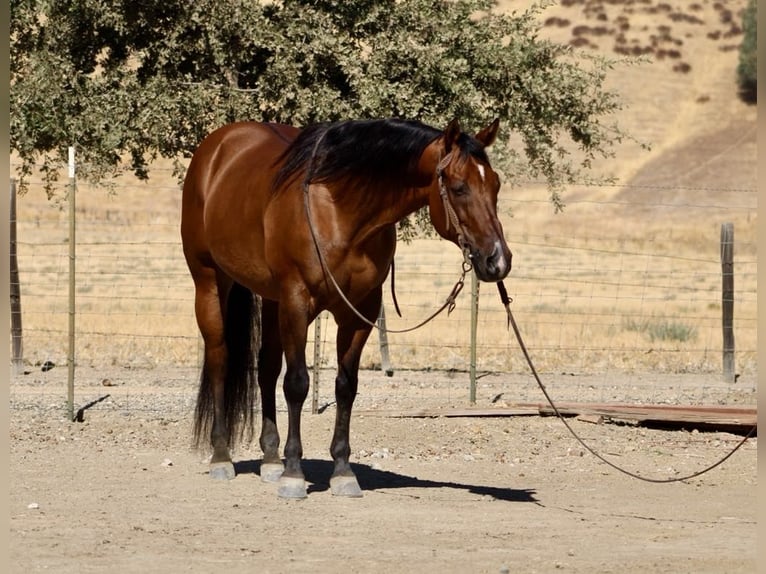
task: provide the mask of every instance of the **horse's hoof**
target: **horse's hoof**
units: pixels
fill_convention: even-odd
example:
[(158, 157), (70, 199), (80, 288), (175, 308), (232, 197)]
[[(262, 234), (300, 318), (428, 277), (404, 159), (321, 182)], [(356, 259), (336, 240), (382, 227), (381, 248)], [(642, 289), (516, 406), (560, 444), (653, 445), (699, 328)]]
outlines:
[(234, 466), (232, 462), (219, 462), (215, 463), (211, 463), (209, 469), (209, 477), (214, 480), (228, 481), (234, 479), (236, 475)]
[(284, 465), (281, 463), (261, 463), (260, 472), (261, 481), (269, 483), (274, 483), (278, 482), (284, 470)]
[(333, 495), (356, 498), (362, 497), (363, 494), (357, 480), (354, 476), (334, 476), (330, 480), (331, 491)]
[(307, 497), (307, 488), (305, 480), (301, 478), (281, 476), (278, 481), (278, 495), (280, 498), (291, 499), (302, 499)]

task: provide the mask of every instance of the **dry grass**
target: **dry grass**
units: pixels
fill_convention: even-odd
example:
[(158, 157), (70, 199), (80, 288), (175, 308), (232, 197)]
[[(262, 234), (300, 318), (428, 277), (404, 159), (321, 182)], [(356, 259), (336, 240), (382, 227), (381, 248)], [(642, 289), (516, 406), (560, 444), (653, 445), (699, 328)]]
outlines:
[[(738, 371), (755, 371), (757, 287), (755, 109), (738, 101), (735, 82), (736, 51), (721, 48), (739, 41), (717, 5), (738, 14), (745, 1), (699, 3), (687, 11), (703, 23), (662, 12), (658, 3), (564, 2), (545, 11), (543, 19), (558, 18), (542, 32), (555, 40), (569, 43), (578, 24), (577, 37), (589, 37), (589, 49), (613, 54), (618, 46), (664, 44), (680, 38), (679, 57), (661, 57), (652, 63), (616, 68), (610, 80), (628, 105), (619, 122), (638, 139), (652, 143), (651, 153), (626, 143), (615, 160), (597, 165), (597, 171), (618, 176), (620, 186), (573, 186), (563, 194), (568, 206), (564, 214), (554, 215), (542, 187), (533, 183), (502, 191), (501, 215), (515, 258), (508, 284), (516, 316), (540, 371), (571, 372), (637, 371), (706, 372), (721, 369), (719, 228), (726, 220), (735, 224), (735, 329)], [(199, 343), (192, 308), (193, 288), (182, 257), (178, 227), (180, 192), (168, 169), (159, 164), (149, 185), (124, 177), (114, 196), (81, 184), (78, 193), (77, 355), (79, 363), (138, 367), (165, 364), (193, 365), (200, 363)], [(67, 317), (67, 216), (36, 187), (19, 200), (19, 245), (26, 360), (65, 362)], [(434, 240), (399, 246), (397, 258), (397, 295), (406, 317), (396, 318), (389, 296), (385, 299), (390, 328), (412, 325), (440, 305), (459, 275), (459, 252)], [(469, 361), (469, 294), (466, 288), (454, 313), (413, 334), (389, 336), (393, 364), (399, 368), (467, 369)], [(481, 287), (478, 369), (518, 372), (525, 369), (492, 286)], [(327, 320), (322, 333), (323, 363), (334, 365), (334, 326)], [(362, 361), (366, 368), (380, 363), (375, 333)], [(687, 75), (672, 71), (680, 60), (691, 66)], [(517, 2), (500, 2), (518, 10)]]

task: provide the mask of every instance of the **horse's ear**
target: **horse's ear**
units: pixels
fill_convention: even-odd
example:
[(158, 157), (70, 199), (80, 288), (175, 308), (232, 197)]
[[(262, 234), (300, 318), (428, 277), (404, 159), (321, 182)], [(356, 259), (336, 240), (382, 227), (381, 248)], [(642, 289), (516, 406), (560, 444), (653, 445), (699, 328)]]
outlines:
[(443, 136), (445, 147), (445, 151), (448, 153), (456, 143), (461, 133), (461, 128), (459, 122), (457, 118), (454, 118), (449, 124), (445, 130)]
[(492, 123), (477, 133), (475, 137), (478, 141), (482, 143), (484, 147), (488, 147), (495, 141), (497, 134), (499, 126), (499, 118), (496, 118)]

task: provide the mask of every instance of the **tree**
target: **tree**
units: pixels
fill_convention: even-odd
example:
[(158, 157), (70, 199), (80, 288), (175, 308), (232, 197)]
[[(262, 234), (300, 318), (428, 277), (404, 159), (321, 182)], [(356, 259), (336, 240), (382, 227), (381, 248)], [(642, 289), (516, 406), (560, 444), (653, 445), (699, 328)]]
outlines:
[(756, 0), (750, 0), (743, 14), (743, 30), (744, 34), (739, 53), (739, 62), (737, 70), (738, 83), (741, 95), (744, 100), (752, 102), (757, 101), (757, 9)]
[[(621, 105), (616, 95), (603, 87), (611, 62), (573, 53), (570, 48), (538, 39), (540, 6), (510, 15), (498, 13), (492, 0), (284, 0), (267, 4), (246, 0), (142, 0), (11, 0), (11, 147), (22, 158), (21, 178), (37, 163), (49, 177), (75, 143), (87, 178), (96, 181), (126, 169), (145, 179), (155, 158), (187, 158), (205, 135), (218, 126), (243, 118), (305, 125), (315, 121), (392, 116), (415, 118), (439, 127), (457, 116), (466, 128), (477, 128), (498, 116), (503, 121), (499, 144), (492, 150), (496, 165), (515, 178), (545, 178), (555, 206), (561, 208), (560, 187), (579, 178), (596, 157), (608, 157), (623, 135), (613, 120)], [(522, 152), (508, 143), (519, 140)]]

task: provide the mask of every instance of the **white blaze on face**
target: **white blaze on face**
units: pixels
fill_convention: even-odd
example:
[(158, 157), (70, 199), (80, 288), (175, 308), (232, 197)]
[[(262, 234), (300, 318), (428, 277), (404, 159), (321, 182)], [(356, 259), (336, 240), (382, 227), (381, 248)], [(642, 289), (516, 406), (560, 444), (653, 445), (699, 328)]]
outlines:
[(482, 164), (477, 164), (477, 166), (482, 182), (485, 180), (485, 170)]

